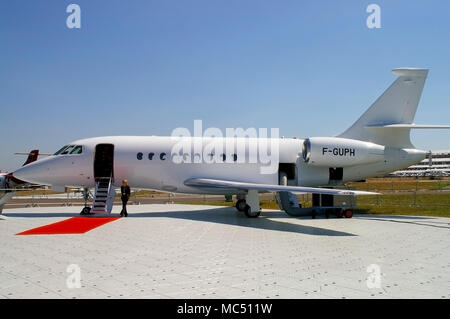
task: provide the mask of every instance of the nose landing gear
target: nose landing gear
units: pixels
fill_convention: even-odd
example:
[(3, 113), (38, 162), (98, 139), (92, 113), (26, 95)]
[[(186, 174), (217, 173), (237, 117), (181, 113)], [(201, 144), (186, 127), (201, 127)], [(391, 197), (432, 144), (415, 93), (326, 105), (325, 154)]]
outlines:
[(91, 211), (91, 207), (87, 205), (87, 203), (89, 199), (90, 195), (89, 188), (83, 188), (82, 193), (84, 201), (84, 206), (81, 211), (80, 214), (80, 215), (84, 216), (88, 215), (92, 215)]

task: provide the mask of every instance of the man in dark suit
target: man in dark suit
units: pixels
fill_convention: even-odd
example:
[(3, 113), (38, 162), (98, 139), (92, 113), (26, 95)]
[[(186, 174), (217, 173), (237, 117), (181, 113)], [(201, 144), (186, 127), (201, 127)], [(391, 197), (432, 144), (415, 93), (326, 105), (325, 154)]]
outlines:
[(120, 216), (123, 217), (123, 216), (127, 217), (128, 215), (126, 206), (130, 196), (130, 188), (126, 179), (125, 178), (122, 182), (121, 191), (122, 209)]

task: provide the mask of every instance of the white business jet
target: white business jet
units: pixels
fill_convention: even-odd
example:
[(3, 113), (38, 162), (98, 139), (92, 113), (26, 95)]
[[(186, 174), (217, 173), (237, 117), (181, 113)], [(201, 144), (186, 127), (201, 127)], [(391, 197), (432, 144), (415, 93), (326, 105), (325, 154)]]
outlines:
[[(121, 179), (127, 179), (132, 187), (180, 193), (237, 195), (236, 208), (250, 217), (256, 217), (260, 215), (259, 192), (277, 192), (281, 199), (281, 206), (288, 214), (296, 215), (296, 209), (289, 200), (289, 195), (297, 193), (307, 193), (333, 195), (349, 194), (354, 195), (371, 193), (332, 188), (344, 183), (387, 174), (407, 167), (423, 160), (428, 152), (414, 148), (410, 140), (410, 129), (425, 129), (450, 128), (443, 125), (415, 125), (413, 121), (428, 72), (428, 69), (400, 68), (392, 71), (398, 77), (392, 84), (349, 129), (334, 137), (312, 137), (304, 139), (286, 138), (241, 138), (199, 137), (119, 136), (90, 138), (75, 141), (63, 147), (53, 155), (20, 168), (12, 174), (17, 178), (34, 183), (50, 185), (54, 188), (69, 187), (96, 188), (95, 197), (91, 213), (111, 213), (115, 186), (120, 186)], [(269, 150), (266, 154), (278, 152), (276, 169), (269, 170), (266, 162), (248, 160), (253, 145), (265, 144)]]

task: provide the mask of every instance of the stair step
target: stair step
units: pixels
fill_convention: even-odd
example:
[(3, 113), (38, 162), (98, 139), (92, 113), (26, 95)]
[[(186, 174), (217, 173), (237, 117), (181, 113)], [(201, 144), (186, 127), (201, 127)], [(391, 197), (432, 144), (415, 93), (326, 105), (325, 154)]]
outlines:
[(111, 178), (105, 177), (103, 178), (98, 178), (96, 181), (96, 186), (93, 205), (92, 210), (92, 212), (97, 213), (106, 213), (108, 210), (108, 204), (110, 192), (111, 190), (111, 195), (113, 195), (113, 186), (111, 182)]

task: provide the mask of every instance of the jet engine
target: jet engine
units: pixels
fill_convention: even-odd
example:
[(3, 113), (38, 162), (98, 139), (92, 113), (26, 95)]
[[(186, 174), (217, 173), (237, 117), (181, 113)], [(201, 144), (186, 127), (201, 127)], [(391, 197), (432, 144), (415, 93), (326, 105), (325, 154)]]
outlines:
[(303, 159), (308, 165), (320, 167), (344, 167), (358, 165), (375, 163), (383, 160), (385, 147), (374, 143), (350, 139), (333, 137), (312, 137), (304, 140), (302, 155)]

